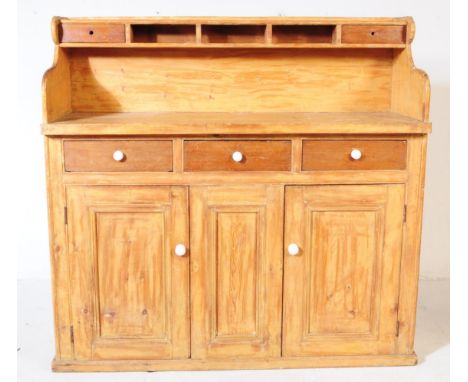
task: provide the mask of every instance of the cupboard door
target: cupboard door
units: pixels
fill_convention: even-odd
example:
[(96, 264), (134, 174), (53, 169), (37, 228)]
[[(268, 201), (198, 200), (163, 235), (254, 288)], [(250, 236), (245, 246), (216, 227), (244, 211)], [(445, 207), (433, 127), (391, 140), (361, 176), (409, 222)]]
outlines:
[(187, 256), (175, 256), (174, 249), (178, 243), (188, 245), (188, 196), (185, 187), (70, 186), (67, 190), (69, 251), (71, 262), (70, 268), (75, 359), (157, 359), (188, 358), (190, 353), (189, 300), (189, 261)]
[(191, 258), (192, 358), (202, 359), (210, 357), (253, 357), (280, 356), (281, 325), (282, 276), (283, 186), (256, 185), (239, 187), (190, 187)]
[[(283, 332), (283, 356), (305, 356), (335, 354), (373, 354), (394, 352), (396, 343), (400, 261), (401, 253), (404, 200), (404, 185), (381, 185), (341, 186), (298, 186), (286, 187)], [(299, 245), (298, 255), (290, 255), (290, 249), (294, 254), (294, 246), (288, 247), (291, 243)]]

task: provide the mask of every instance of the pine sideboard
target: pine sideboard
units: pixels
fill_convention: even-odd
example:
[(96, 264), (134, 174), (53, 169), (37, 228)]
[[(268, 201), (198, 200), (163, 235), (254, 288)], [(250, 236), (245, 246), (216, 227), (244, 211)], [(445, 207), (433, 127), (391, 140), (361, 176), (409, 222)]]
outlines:
[(414, 341), (427, 136), (432, 128), (429, 119), (430, 86), (426, 73), (414, 67), (411, 51), (416, 26), (411, 18), (202, 18), (182, 17), (146, 18), (53, 18), (51, 25), (55, 50), (54, 62), (43, 78), (43, 132), (45, 142), (56, 352), (52, 368), (57, 371), (136, 371), (415, 365)]

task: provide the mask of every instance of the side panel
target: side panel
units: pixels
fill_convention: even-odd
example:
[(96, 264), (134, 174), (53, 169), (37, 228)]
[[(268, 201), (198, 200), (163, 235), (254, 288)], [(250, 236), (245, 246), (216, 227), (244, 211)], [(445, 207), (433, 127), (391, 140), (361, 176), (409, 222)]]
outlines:
[(72, 319), (70, 313), (70, 296), (69, 257), (67, 245), (67, 235), (64, 217), (64, 211), (66, 204), (65, 188), (62, 182), (63, 165), (62, 162), (62, 144), (61, 139), (45, 137), (45, 144), (48, 206), (49, 236), (51, 271), (54, 312), (55, 340), (56, 349), (55, 360), (68, 360), (73, 359), (74, 352), (72, 340)]

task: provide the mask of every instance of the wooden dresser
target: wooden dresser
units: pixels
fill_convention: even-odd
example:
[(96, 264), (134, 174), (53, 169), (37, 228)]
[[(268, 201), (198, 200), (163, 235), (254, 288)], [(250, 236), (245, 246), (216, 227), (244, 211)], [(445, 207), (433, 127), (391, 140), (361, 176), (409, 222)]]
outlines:
[(410, 18), (154, 18), (52, 19), (55, 62), (43, 77), (43, 133), (45, 137), (56, 348), (54, 371), (107, 371), (284, 368), (395, 365), (414, 365), (417, 359), (413, 351), (427, 136), (430, 131), (429, 112), (430, 89), (427, 74), (415, 68), (410, 50), (416, 27)]

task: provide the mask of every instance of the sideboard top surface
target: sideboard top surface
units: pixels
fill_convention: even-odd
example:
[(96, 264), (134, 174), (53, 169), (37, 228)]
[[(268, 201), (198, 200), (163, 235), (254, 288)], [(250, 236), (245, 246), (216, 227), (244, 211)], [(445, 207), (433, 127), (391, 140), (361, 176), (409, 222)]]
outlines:
[(44, 135), (123, 135), (127, 134), (148, 135), (198, 135), (205, 134), (209, 135), (226, 134), (251, 135), (264, 134), (327, 134), (331, 133), (354, 134), (420, 134), (430, 132), (432, 124), (394, 113), (289, 113), (285, 112), (233, 113), (179, 112), (173, 113), (130, 112), (126, 113), (70, 113), (57, 122), (49, 124), (43, 124), (42, 131)]

